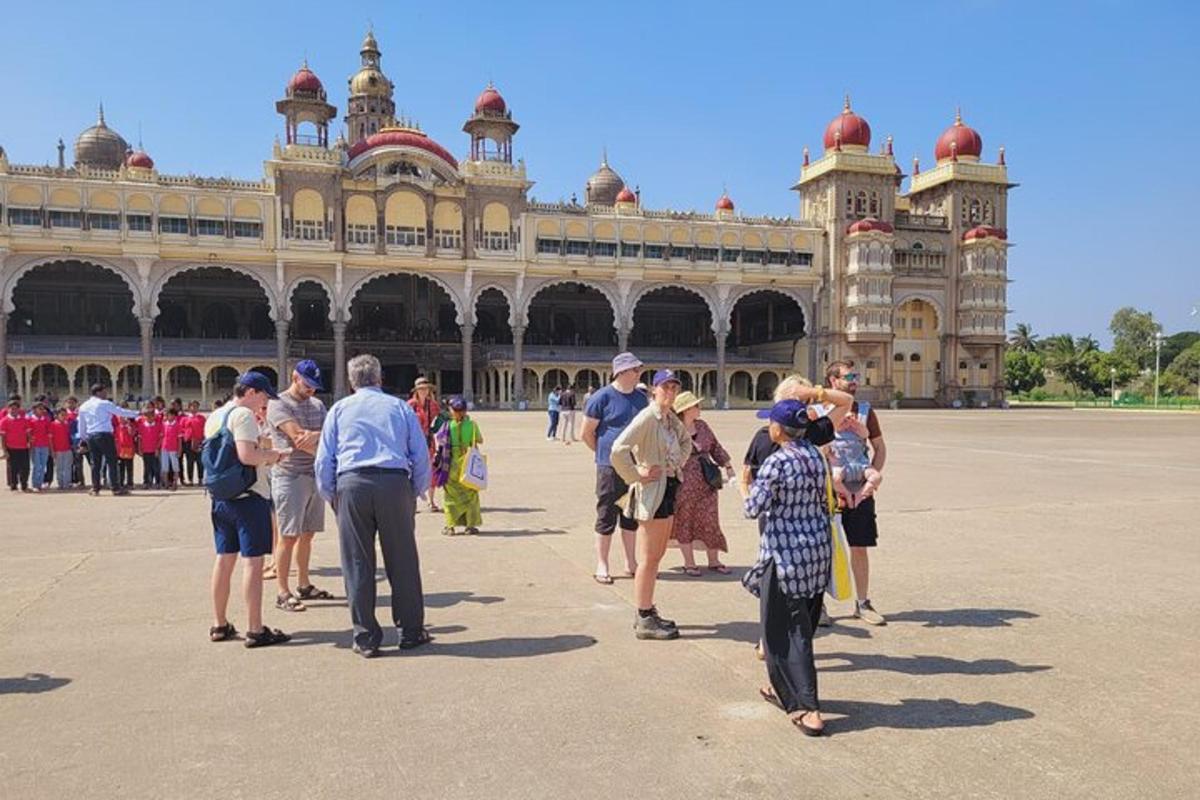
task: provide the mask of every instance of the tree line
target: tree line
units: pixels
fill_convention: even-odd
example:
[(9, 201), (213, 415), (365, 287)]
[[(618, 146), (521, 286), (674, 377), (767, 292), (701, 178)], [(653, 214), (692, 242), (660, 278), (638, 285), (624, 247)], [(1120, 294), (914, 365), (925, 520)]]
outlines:
[[(1092, 335), (1077, 337), (1065, 333), (1039, 337), (1027, 323), (1018, 323), (1010, 333), (1005, 361), (1005, 379), (1009, 393), (1028, 394), (1046, 385), (1048, 376), (1054, 376), (1070, 387), (1076, 395), (1106, 396), (1112, 387), (1148, 397), (1153, 395), (1157, 335), (1163, 332), (1161, 325), (1155, 321), (1151, 312), (1124, 307), (1114, 313), (1109, 328), (1114, 338), (1111, 351), (1103, 351)], [(1163, 337), (1159, 357), (1161, 372), (1159, 386), (1163, 396), (1195, 396), (1200, 375), (1200, 331), (1183, 331)]]

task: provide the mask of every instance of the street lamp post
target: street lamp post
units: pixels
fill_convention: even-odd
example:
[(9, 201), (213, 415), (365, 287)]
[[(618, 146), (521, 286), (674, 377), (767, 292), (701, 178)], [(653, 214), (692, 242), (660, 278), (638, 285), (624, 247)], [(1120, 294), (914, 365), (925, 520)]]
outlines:
[(1115, 392), (1115, 379), (1117, 371), (1115, 367), (1110, 367), (1110, 407), (1115, 405), (1115, 401), (1116, 397)]
[(1164, 336), (1161, 331), (1155, 332), (1155, 345), (1156, 357), (1155, 374), (1154, 407), (1157, 408), (1159, 404), (1159, 389), (1160, 371), (1161, 349)]

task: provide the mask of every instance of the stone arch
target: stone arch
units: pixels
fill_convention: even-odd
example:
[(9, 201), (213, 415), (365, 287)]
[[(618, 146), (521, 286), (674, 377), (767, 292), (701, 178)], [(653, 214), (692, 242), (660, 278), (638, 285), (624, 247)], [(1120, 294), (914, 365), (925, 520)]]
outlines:
[(936, 332), (940, 335), (945, 332), (945, 316), (942, 302), (929, 293), (917, 290), (915, 291), (902, 291), (893, 298), (893, 313), (910, 300), (920, 300), (929, 304), (934, 310), (937, 322)]
[(709, 308), (711, 326), (714, 332), (718, 332), (721, 318), (718, 301), (706, 291), (700, 287), (679, 281), (673, 281), (654, 284), (648, 284), (640, 288), (629, 301), (627, 311), (627, 320), (630, 330), (633, 326), (633, 316), (639, 302), (649, 294), (664, 288), (677, 288), (695, 295), (701, 298)]
[(255, 281), (262, 289), (266, 298), (269, 316), (273, 322), (284, 318), (280, 316), (279, 302), (270, 280), (251, 268), (234, 263), (224, 262), (184, 263), (165, 271), (154, 283), (147, 302), (147, 308), (151, 316), (157, 316), (159, 300), (163, 289), (172, 278), (191, 272), (214, 268), (222, 268), (245, 275)]
[(240, 373), (237, 368), (228, 364), (216, 364), (211, 366), (205, 371), (203, 379), (211, 389), (214, 396), (220, 397), (223, 390), (232, 390)]
[(554, 286), (573, 283), (594, 289), (606, 298), (612, 310), (614, 319), (614, 327), (619, 331), (621, 323), (625, 316), (622, 305), (610, 287), (594, 280), (572, 277), (552, 278), (537, 284), (527, 291), (527, 296), (520, 305), (516, 321), (522, 326), (528, 326), (528, 312), (533, 301), (539, 293)]
[(336, 300), (336, 294), (331, 285), (323, 278), (309, 273), (295, 277), (285, 290), (283, 295), (285, 319), (292, 322), (294, 294), (300, 285), (307, 282), (319, 285), (325, 292), (329, 300), (329, 307), (328, 317), (331, 322), (337, 321), (337, 314), (339, 306)]
[(790, 287), (781, 287), (769, 285), (748, 287), (727, 299), (727, 304), (722, 315), (722, 319), (725, 329), (726, 335), (728, 335), (732, 327), (733, 312), (740, 301), (752, 295), (760, 293), (775, 293), (796, 301), (802, 313), (805, 339), (811, 335), (811, 327), (813, 320), (809, 299), (801, 292)]
[(82, 392), (87, 392), (89, 387), (94, 383), (102, 383), (111, 388), (115, 385), (113, 373), (107, 365), (92, 362), (78, 365), (71, 376), (72, 385), (80, 387)]
[(470, 304), (473, 318), (479, 301), (483, 294), (489, 290), (495, 290), (501, 293), (505, 298), (508, 304), (510, 313), (509, 320), (510, 325), (514, 324), (516, 311), (519, 307), (513, 290), (496, 281), (479, 285), (474, 291)]
[(756, 402), (772, 402), (774, 393), (780, 382), (780, 377), (775, 371), (767, 370), (759, 373), (755, 381), (755, 398)]
[(13, 297), (17, 284), (24, 276), (40, 267), (56, 263), (75, 261), (95, 266), (114, 273), (127, 285), (132, 295), (133, 301), (131, 313), (140, 317), (145, 306), (139, 279), (115, 263), (107, 260), (85, 255), (76, 256), (72, 254), (69, 258), (59, 255), (34, 259), (20, 267), (11, 274), (3, 287), (3, 293), (0, 297), (0, 308), (6, 313), (12, 313), (15, 309)]
[[(515, 306), (512, 296), (502, 285), (490, 284), (481, 287), (476, 291), (470, 310), (475, 340), (484, 344), (511, 344), (513, 340), (512, 323)], [(481, 308), (481, 303), (489, 292), (497, 293), (506, 305), (506, 309), (501, 313), (498, 304), (490, 303)]]
[(356, 296), (366, 284), (377, 278), (385, 277), (391, 275), (408, 275), (415, 278), (424, 278), (437, 285), (448, 294), (455, 308), (456, 316), (455, 321), (457, 325), (463, 325), (465, 317), (463, 301), (458, 291), (449, 283), (435, 274), (404, 270), (377, 270), (368, 273), (356, 281), (346, 292), (341, 303), (341, 308), (345, 319), (349, 321), (351, 306)]
[(172, 397), (180, 394), (181, 390), (198, 393), (202, 392), (206, 375), (201, 373), (200, 369), (193, 365), (174, 365), (163, 373), (164, 387), (164, 396)]
[(30, 398), (42, 393), (52, 394), (57, 393), (64, 397), (71, 392), (72, 386), (71, 381), (72, 373), (61, 364), (48, 361), (33, 366), (28, 373), (28, 386)]

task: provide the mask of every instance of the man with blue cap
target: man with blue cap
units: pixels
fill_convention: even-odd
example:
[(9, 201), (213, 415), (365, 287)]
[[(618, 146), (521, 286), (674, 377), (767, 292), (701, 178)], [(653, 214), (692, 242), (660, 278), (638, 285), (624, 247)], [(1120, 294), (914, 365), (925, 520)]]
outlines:
[[(332, 594), (313, 585), (309, 573), (313, 537), (324, 529), (324, 504), (316, 488), (314, 460), (326, 414), (326, 406), (315, 394), (324, 390), (321, 370), (314, 360), (304, 360), (296, 363), (289, 388), (267, 404), (267, 421), (271, 431), (273, 446), (279, 450), (291, 450), (291, 456), (275, 465), (272, 472), (272, 490), (279, 536), (274, 562), (278, 587), (276, 601), (277, 609), (294, 612), (306, 610), (305, 600), (332, 600)], [(293, 593), (290, 587), (290, 571), (294, 553), (298, 574), (297, 588)]]

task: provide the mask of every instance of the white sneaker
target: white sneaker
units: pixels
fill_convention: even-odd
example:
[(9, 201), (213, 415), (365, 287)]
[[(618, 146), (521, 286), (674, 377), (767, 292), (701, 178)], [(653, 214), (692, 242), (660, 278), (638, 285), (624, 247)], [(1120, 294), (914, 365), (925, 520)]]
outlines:
[(869, 600), (856, 603), (854, 617), (858, 618), (870, 625), (879, 626), (887, 625), (884, 617), (875, 610)]

